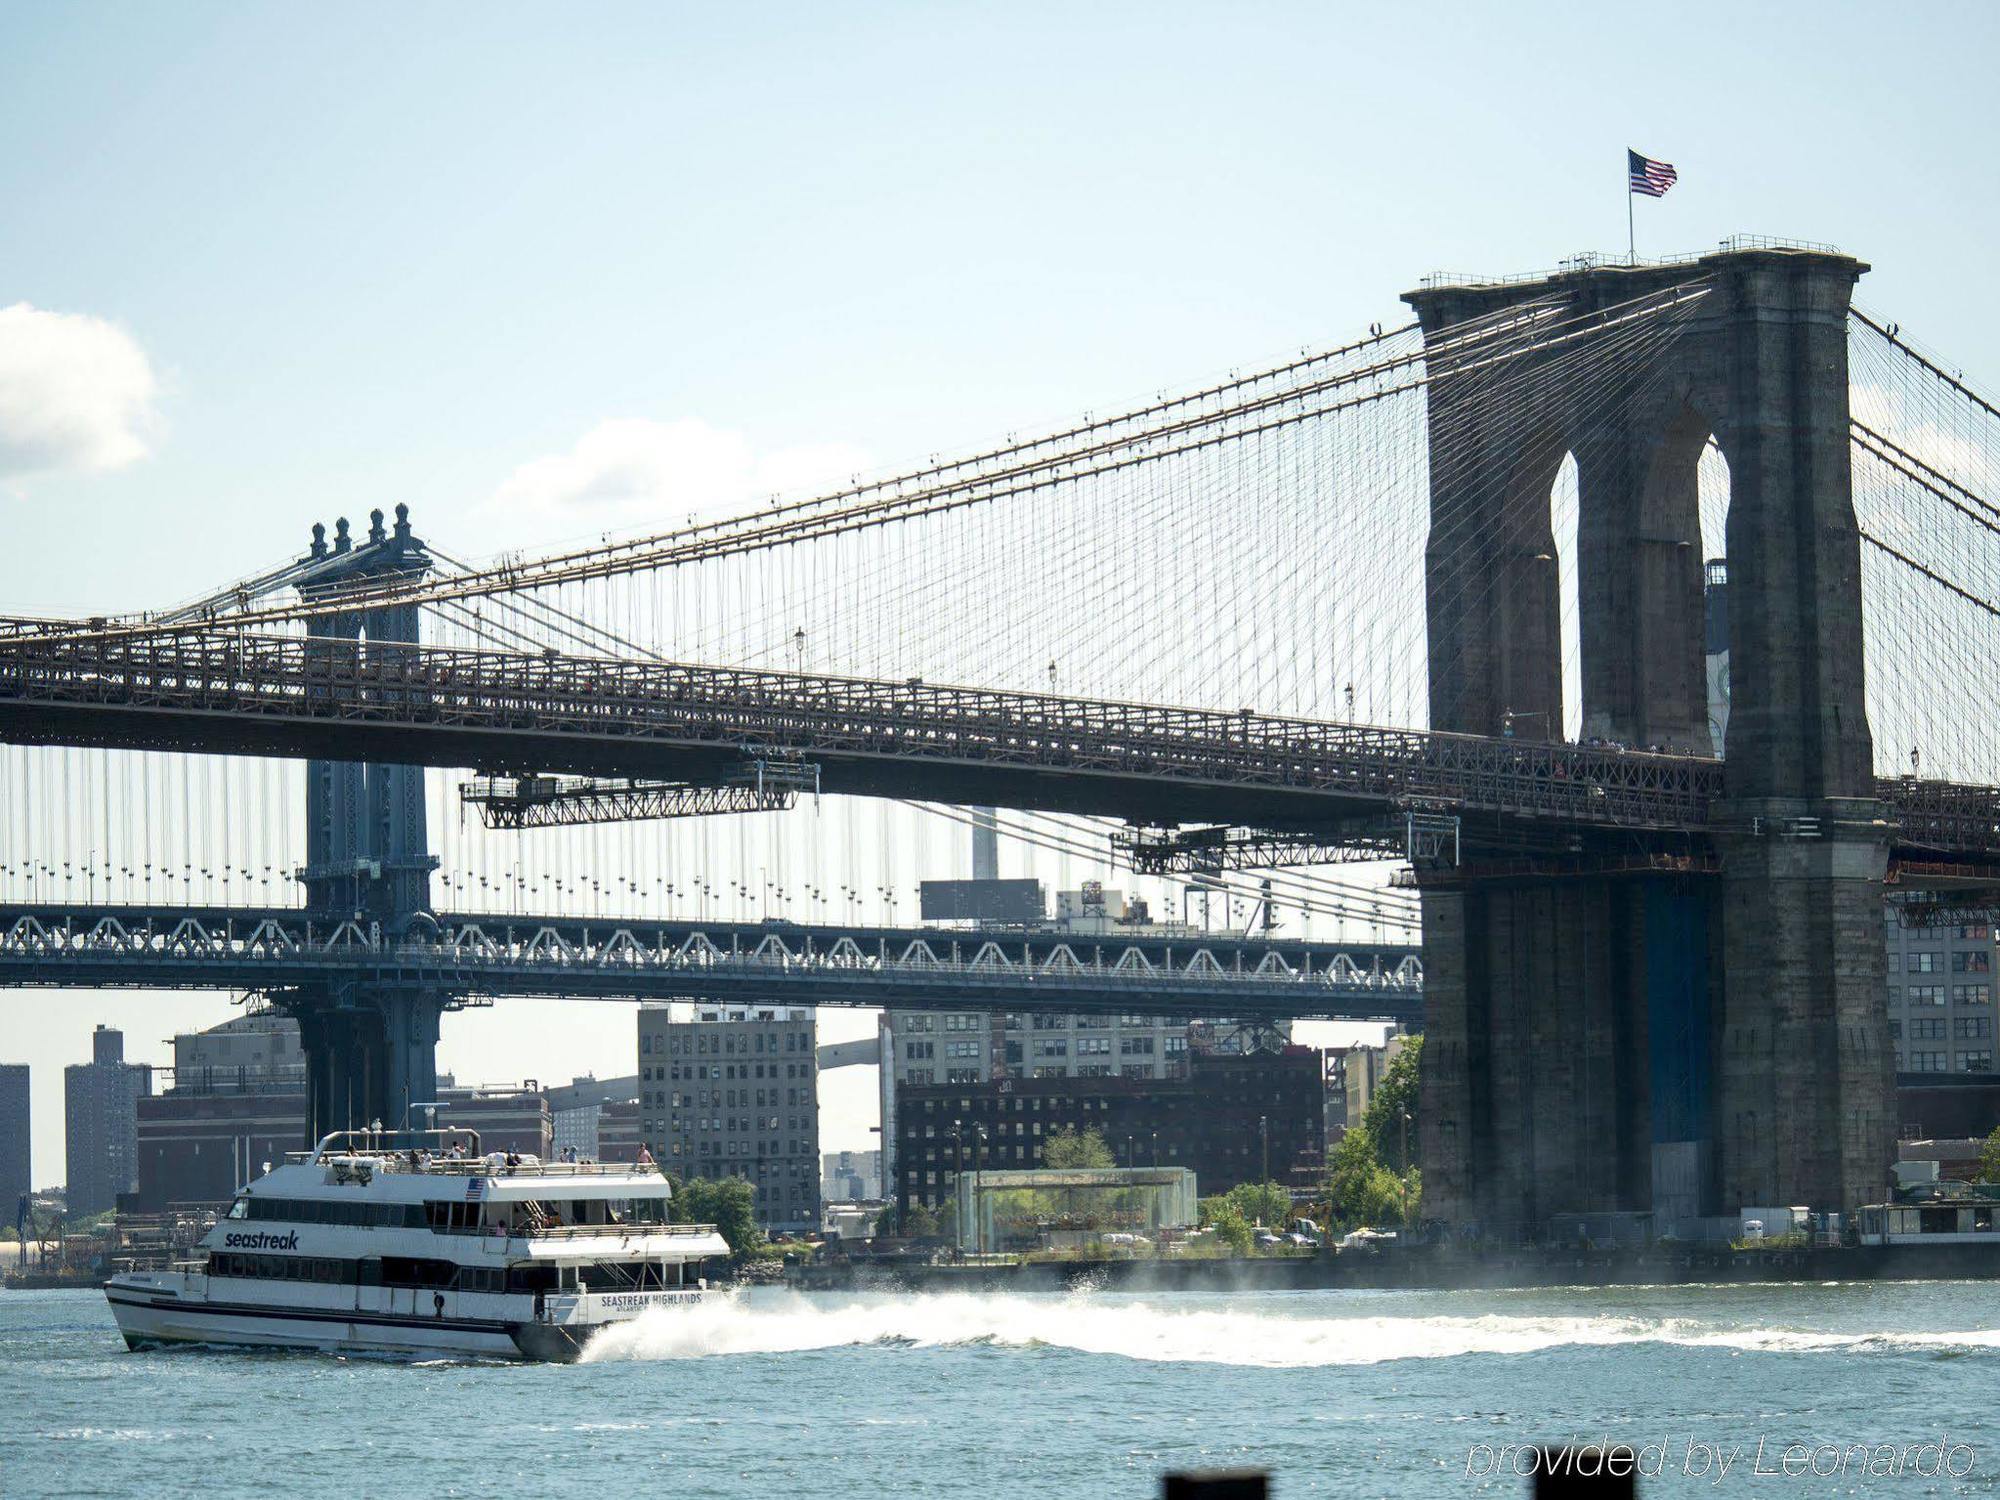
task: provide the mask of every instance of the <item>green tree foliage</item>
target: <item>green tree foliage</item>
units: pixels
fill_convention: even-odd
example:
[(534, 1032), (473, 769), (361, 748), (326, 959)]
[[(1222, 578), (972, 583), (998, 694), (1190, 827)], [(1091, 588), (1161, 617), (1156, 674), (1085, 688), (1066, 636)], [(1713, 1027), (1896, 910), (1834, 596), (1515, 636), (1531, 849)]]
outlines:
[(912, 1203), (903, 1216), (903, 1234), (910, 1238), (926, 1238), (936, 1236), (939, 1232), (938, 1219), (931, 1209), (920, 1203)]
[(1260, 1183), (1242, 1183), (1232, 1188), (1226, 1197), (1247, 1222), (1273, 1230), (1283, 1230), (1292, 1220), (1291, 1194), (1283, 1185), (1274, 1181)]
[(1099, 1131), (1092, 1129), (1080, 1133), (1066, 1126), (1057, 1129), (1045, 1137), (1042, 1149), (1042, 1165), (1051, 1169), (1108, 1169), (1114, 1165), (1113, 1154)]
[[(1417, 1035), (1407, 1038), (1372, 1095), (1362, 1123), (1369, 1132), (1381, 1164), (1396, 1172), (1406, 1172), (1421, 1158), (1420, 1143), (1419, 1078), (1424, 1037)], [(1407, 1160), (1404, 1156), (1404, 1113), (1410, 1117), (1407, 1127)]]
[(1277, 1182), (1238, 1184), (1226, 1193), (1203, 1198), (1199, 1201), (1197, 1211), (1201, 1223), (1214, 1228), (1222, 1242), (1237, 1254), (1252, 1253), (1257, 1226), (1276, 1231), (1284, 1229), (1291, 1220), (1290, 1194)]
[(1392, 1222), (1402, 1217), (1404, 1183), (1377, 1158), (1374, 1140), (1366, 1125), (1349, 1128), (1337, 1145), (1329, 1165), (1326, 1189), (1331, 1222), (1337, 1227), (1348, 1228)]
[(677, 1184), (669, 1204), (669, 1221), (681, 1223), (713, 1224), (728, 1243), (733, 1254), (740, 1257), (760, 1251), (766, 1240), (762, 1229), (756, 1222), (754, 1192), (749, 1182), (735, 1178), (691, 1178)]
[(1254, 1238), (1253, 1229), (1237, 1207), (1225, 1196), (1206, 1200), (1214, 1206), (1213, 1212), (1203, 1214), (1204, 1222), (1213, 1227), (1219, 1239), (1238, 1255), (1248, 1255), (1252, 1250)]
[(1976, 1180), (1982, 1183), (2000, 1183), (2000, 1126), (1997, 1126), (1985, 1140), (1978, 1162)]
[(896, 1230), (896, 1206), (892, 1203), (886, 1203), (876, 1216), (873, 1227), (873, 1234), (878, 1237), (893, 1237)]

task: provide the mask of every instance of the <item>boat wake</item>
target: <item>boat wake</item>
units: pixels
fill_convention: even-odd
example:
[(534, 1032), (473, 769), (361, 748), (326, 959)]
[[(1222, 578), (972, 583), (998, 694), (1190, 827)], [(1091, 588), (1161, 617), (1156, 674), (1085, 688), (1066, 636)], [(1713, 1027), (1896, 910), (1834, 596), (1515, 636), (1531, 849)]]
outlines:
[(1238, 1309), (1189, 1308), (1169, 1302), (1101, 1299), (1087, 1294), (1055, 1299), (1002, 1294), (880, 1295), (835, 1299), (780, 1293), (751, 1300), (652, 1311), (599, 1333), (584, 1352), (585, 1362), (685, 1359), (724, 1355), (792, 1353), (850, 1347), (1057, 1349), (1144, 1361), (1277, 1368), (1349, 1366), (1483, 1354), (1514, 1355), (1561, 1347), (1657, 1344), (1766, 1353), (1885, 1350), (1941, 1353), (2000, 1348), (2000, 1331), (1906, 1334), (1852, 1333), (1708, 1323), (1676, 1318), (1511, 1315), (1453, 1316), (1319, 1316)]

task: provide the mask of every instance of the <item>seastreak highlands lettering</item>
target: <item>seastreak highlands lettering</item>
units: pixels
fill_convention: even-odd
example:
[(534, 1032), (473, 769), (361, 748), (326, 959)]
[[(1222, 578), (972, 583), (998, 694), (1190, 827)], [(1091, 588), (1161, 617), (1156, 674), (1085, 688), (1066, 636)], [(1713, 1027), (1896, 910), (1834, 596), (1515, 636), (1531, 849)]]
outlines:
[(242, 1233), (229, 1233), (225, 1235), (225, 1248), (257, 1250), (295, 1250), (298, 1245), (298, 1233), (293, 1231), (285, 1234), (276, 1234), (268, 1232)]

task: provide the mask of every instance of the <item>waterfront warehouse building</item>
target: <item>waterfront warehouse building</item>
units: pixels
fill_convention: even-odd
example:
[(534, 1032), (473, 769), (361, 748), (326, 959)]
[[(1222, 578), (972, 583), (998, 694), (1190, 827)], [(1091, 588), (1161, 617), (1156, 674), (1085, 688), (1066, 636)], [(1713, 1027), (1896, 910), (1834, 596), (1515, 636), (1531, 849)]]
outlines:
[(675, 1177), (738, 1177), (753, 1186), (758, 1220), (771, 1230), (802, 1234), (817, 1232), (820, 1216), (820, 1168), (815, 1021), (811, 1008), (750, 1005), (669, 1005), (642, 1006), (639, 1015), (640, 1114), (643, 1137), (656, 1160)]
[(138, 1101), (150, 1093), (151, 1069), (123, 1061), (123, 1032), (99, 1025), (92, 1034), (92, 1061), (65, 1068), (66, 1204), (71, 1217), (87, 1216), (114, 1208), (119, 1195), (133, 1190), (137, 1182), (138, 1153), (136, 1131)]

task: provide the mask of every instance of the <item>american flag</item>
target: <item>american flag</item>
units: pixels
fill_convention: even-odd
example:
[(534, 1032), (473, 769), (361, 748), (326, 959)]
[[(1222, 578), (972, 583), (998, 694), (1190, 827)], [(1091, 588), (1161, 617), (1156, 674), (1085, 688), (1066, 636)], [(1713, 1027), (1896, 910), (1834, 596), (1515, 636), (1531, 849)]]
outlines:
[(1657, 198), (1663, 196), (1677, 180), (1676, 170), (1671, 164), (1646, 157), (1628, 147), (1629, 192)]

